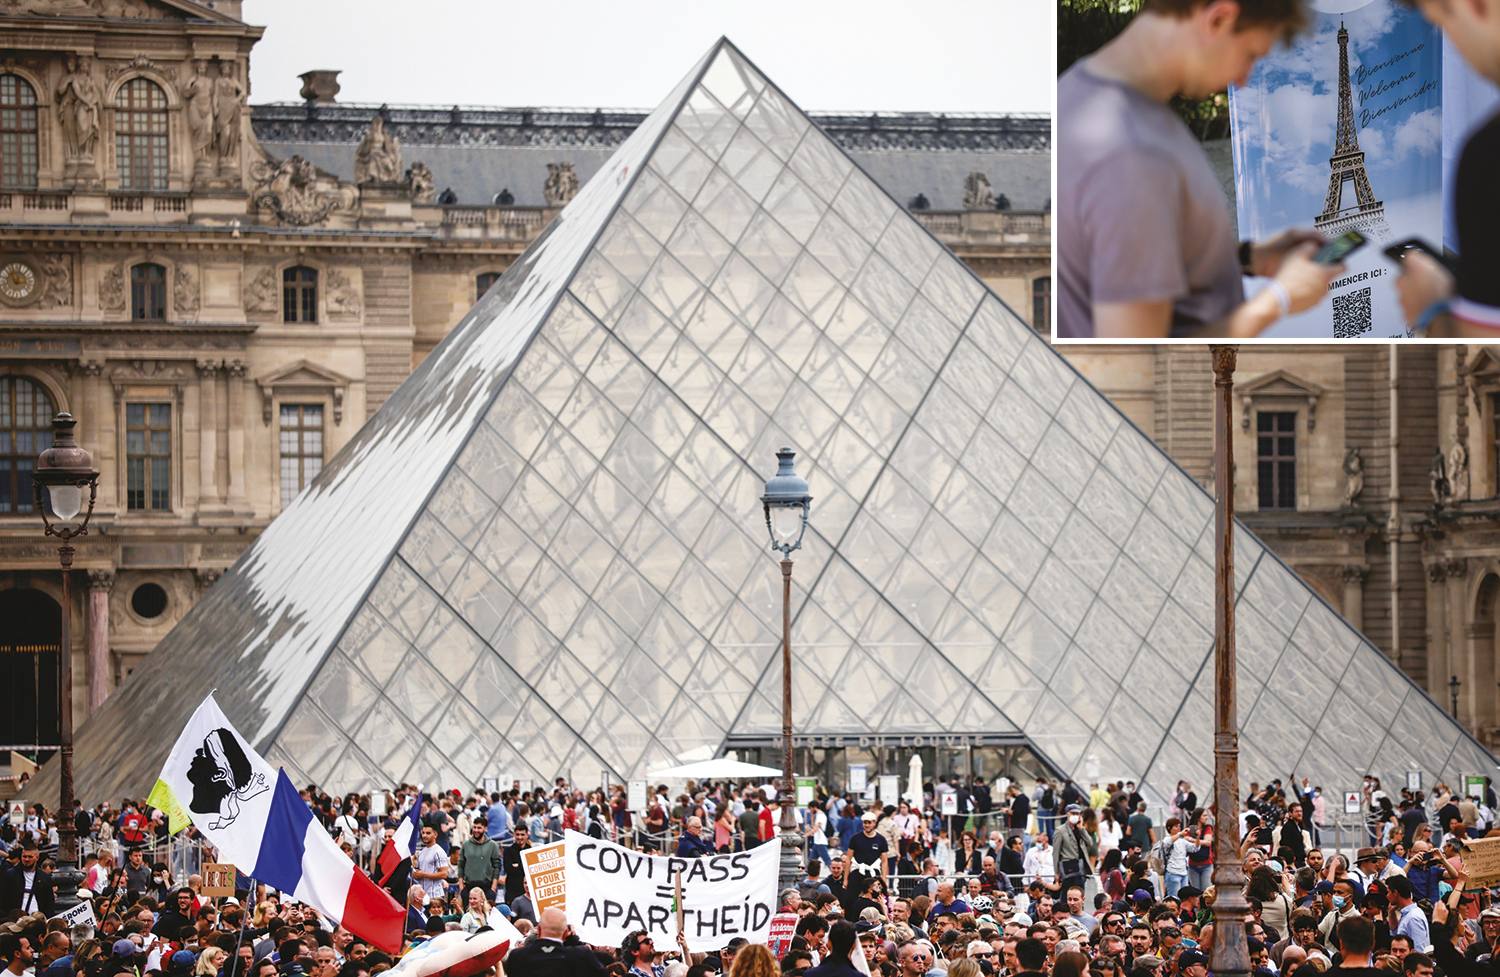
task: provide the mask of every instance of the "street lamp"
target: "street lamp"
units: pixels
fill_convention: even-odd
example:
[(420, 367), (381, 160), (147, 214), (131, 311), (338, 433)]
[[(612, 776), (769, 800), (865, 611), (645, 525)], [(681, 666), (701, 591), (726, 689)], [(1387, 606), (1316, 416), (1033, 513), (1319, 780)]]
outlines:
[(90, 453), (78, 445), (74, 437), (75, 419), (69, 412), (59, 412), (53, 419), (53, 443), (39, 455), (33, 473), (35, 504), (43, 519), (45, 535), (59, 538), (59, 555), (62, 572), (62, 604), (60, 642), (60, 798), (57, 816), (59, 841), (58, 869), (54, 876), (58, 905), (66, 909), (77, 903), (76, 892), (82, 876), (77, 867), (72, 760), (73, 744), (71, 646), (70, 632), (72, 559), (76, 552), (71, 540), (85, 534), (95, 505), (98, 471), (93, 467)]
[(1245, 877), (1240, 851), (1237, 692), (1233, 550), (1234, 544), (1233, 376), (1237, 359), (1237, 346), (1211, 346), (1214, 378), (1214, 455), (1216, 502), (1215, 519), (1215, 598), (1214, 865), (1213, 870), (1215, 935), (1209, 969), (1217, 977), (1244, 977), (1250, 973), (1247, 941), (1243, 924), (1250, 911), (1243, 889)]
[(781, 554), (781, 569), (783, 585), (782, 696), (783, 779), (780, 800), (781, 872), (783, 888), (796, 885), (803, 870), (801, 855), (802, 837), (798, 829), (794, 808), (796, 796), (793, 762), (791, 661), (790, 646), (790, 607), (793, 552), (800, 548), (807, 527), (811, 500), (808, 483), (796, 473), (794, 463), (796, 452), (789, 446), (777, 451), (778, 471), (766, 484), (762, 500), (772, 550)]

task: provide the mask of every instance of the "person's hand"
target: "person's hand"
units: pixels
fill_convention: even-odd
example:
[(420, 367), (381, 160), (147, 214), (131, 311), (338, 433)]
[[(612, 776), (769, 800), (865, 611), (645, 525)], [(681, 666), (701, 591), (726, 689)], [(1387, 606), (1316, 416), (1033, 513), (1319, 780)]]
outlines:
[(1313, 261), (1312, 256), (1317, 252), (1317, 245), (1308, 241), (1303, 241), (1283, 253), (1273, 280), (1285, 288), (1290, 301), (1290, 312), (1298, 313), (1316, 306), (1327, 294), (1329, 284), (1346, 270), (1343, 264), (1327, 265)]
[(1318, 231), (1303, 229), (1289, 229), (1266, 241), (1252, 244), (1250, 270), (1253, 275), (1264, 277), (1273, 277), (1278, 273), (1287, 254), (1303, 245), (1310, 244), (1316, 248), (1325, 243), (1325, 238)]
[(1455, 286), (1454, 277), (1441, 263), (1426, 253), (1413, 249), (1405, 252), (1401, 262), (1401, 271), (1396, 284), (1404, 319), (1409, 326), (1414, 325), (1422, 313), (1434, 303), (1453, 294)]

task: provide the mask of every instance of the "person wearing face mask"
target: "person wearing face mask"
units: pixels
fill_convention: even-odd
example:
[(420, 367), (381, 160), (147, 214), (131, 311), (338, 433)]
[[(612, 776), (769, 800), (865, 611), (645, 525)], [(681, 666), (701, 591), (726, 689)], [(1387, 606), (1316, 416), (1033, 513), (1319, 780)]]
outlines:
[(1065, 810), (1065, 822), (1055, 831), (1053, 852), (1055, 875), (1064, 890), (1071, 885), (1084, 886), (1085, 879), (1094, 872), (1094, 861), (1098, 853), (1098, 842), (1096, 837), (1082, 827), (1081, 808), (1076, 804), (1070, 804)]
[(1338, 935), (1337, 925), (1345, 919), (1360, 915), (1355, 895), (1354, 884), (1350, 879), (1343, 878), (1334, 881), (1331, 899), (1331, 908), (1320, 923), (1319, 929), (1325, 944), (1338, 948)]

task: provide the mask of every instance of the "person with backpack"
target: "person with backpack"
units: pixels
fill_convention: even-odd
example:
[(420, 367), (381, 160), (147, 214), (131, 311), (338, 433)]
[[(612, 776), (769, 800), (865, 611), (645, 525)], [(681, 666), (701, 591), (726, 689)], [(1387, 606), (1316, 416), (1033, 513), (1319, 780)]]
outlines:
[(1036, 814), (1039, 831), (1051, 837), (1056, 826), (1057, 794), (1051, 782), (1044, 777), (1038, 780), (1038, 787), (1034, 793), (1037, 804)]
[(1082, 827), (1081, 806), (1072, 803), (1065, 810), (1065, 819), (1053, 837), (1055, 876), (1064, 892), (1071, 886), (1083, 887), (1086, 878), (1093, 874), (1098, 848), (1097, 838)]

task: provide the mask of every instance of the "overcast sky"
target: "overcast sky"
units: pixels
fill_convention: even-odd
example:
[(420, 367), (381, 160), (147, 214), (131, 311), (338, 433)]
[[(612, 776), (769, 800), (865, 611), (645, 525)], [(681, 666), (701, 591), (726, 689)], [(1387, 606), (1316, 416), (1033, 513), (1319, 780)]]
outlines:
[(655, 106), (720, 35), (725, 35), (805, 109), (974, 112), (1051, 112), (1055, 69), (1055, 3), (1051, 0), (545, 0), (244, 0), (244, 18), (267, 29), (252, 54), (252, 103), (300, 99), (298, 74), (313, 68), (342, 69), (339, 101), (647, 109)]

